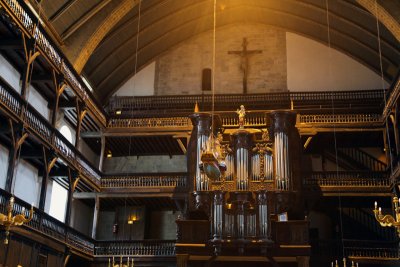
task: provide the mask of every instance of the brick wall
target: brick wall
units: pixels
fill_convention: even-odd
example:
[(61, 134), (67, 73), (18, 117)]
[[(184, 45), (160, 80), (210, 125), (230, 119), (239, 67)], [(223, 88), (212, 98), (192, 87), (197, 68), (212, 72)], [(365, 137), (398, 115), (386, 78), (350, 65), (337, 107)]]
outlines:
[[(284, 30), (266, 25), (250, 24), (235, 24), (218, 28), (216, 34), (216, 64), (215, 83), (216, 93), (221, 92), (242, 93), (242, 83), (243, 75), (240, 67), (241, 59), (239, 55), (228, 54), (228, 51), (235, 51), (242, 50), (243, 37), (246, 37), (248, 42), (247, 50), (262, 50), (262, 53), (249, 56), (248, 85), (248, 93), (258, 93), (287, 90), (286, 43), (286, 34)], [(212, 68), (212, 31), (198, 35), (179, 45), (159, 58), (156, 63), (155, 94), (162, 95), (201, 94), (202, 69), (207, 68)]]

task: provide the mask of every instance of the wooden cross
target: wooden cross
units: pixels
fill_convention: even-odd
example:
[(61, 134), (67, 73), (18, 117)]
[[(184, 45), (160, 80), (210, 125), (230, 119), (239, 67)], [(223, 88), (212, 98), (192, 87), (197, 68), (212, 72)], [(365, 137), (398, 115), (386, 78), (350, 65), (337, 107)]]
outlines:
[(243, 38), (243, 42), (242, 44), (243, 50), (239, 51), (228, 51), (228, 54), (235, 54), (240, 56), (241, 58), (241, 65), (240, 67), (243, 73), (243, 94), (247, 94), (247, 83), (248, 69), (248, 65), (249, 55), (262, 53), (262, 50), (247, 50), (247, 45), (248, 43), (246, 38)]

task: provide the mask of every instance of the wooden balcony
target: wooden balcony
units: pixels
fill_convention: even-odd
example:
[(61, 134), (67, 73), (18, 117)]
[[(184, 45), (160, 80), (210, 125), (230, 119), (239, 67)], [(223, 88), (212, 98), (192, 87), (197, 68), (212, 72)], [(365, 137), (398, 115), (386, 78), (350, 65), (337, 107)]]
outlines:
[(385, 195), (390, 196), (391, 191), (392, 181), (387, 172), (352, 171), (339, 171), (337, 172), (314, 172), (306, 174), (303, 181), (303, 187), (310, 193), (315, 193), (325, 195), (334, 195), (338, 194), (355, 196), (368, 194), (375, 195)]
[(90, 185), (97, 189), (99, 188), (101, 175), (97, 169), (91, 165), (81, 153), (56, 129), (40, 114), (15, 91), (7, 86), (5, 83), (0, 80), (0, 110), (4, 111), (7, 115), (15, 121), (21, 123), (28, 132), (36, 137), (48, 147), (51, 147), (60, 158), (71, 166), (83, 176)]
[(107, 118), (103, 109), (97, 102), (72, 65), (53, 41), (51, 37), (43, 29), (42, 25), (38, 26), (37, 23), (38, 19), (32, 13), (23, 1), (15, 0), (1, 0), (0, 4), (6, 11), (14, 23), (16, 23), (23, 33), (34, 41), (41, 55), (43, 55), (53, 67), (57, 73), (63, 75), (67, 84), (86, 105), (89, 110), (102, 125), (105, 126)]

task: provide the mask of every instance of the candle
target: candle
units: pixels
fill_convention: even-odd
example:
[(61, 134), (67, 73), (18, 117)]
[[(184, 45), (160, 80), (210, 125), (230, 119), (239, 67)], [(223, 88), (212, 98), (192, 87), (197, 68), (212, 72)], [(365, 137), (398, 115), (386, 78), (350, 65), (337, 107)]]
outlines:
[(377, 208), (377, 201), (375, 201), (374, 205), (375, 207), (375, 211)]
[(108, 266), (109, 267), (111, 267), (111, 259), (109, 257)]
[(379, 207), (379, 215), (383, 214), (381, 212), (381, 207)]
[(112, 267), (114, 267), (115, 263), (114, 256), (112, 258)]
[(131, 267), (134, 267), (134, 259), (132, 258), (131, 264), (132, 263)]
[(129, 267), (129, 257), (128, 255), (127, 262), (127, 267)]

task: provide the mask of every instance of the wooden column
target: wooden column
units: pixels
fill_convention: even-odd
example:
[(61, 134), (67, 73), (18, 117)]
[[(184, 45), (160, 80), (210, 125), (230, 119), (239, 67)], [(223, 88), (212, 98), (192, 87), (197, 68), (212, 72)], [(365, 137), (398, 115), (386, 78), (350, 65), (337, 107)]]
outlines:
[(19, 151), (26, 138), (28, 137), (28, 133), (23, 131), (23, 128), (21, 124), (14, 123), (10, 118), (9, 122), (10, 132), (11, 130), (12, 145), (9, 152), (8, 163), (8, 167), (7, 172), (5, 189), (6, 191), (11, 193), (12, 191), (12, 187), (13, 181), (15, 174), (15, 169), (17, 162), (18, 164), (17, 159)]
[(73, 194), (78, 183), (80, 178), (80, 176), (78, 172), (69, 168), (68, 169), (68, 174), (69, 184), (68, 195), (66, 212), (65, 217), (65, 224), (69, 226), (70, 226), (71, 212), (72, 206)]
[(105, 142), (106, 142), (104, 134), (102, 132), (101, 137), (101, 149), (99, 159), (99, 166), (98, 164), (99, 171), (103, 171), (103, 166), (105, 151)]
[(55, 151), (48, 151), (43, 145), (43, 173), (41, 189), (40, 194), (39, 205), (39, 209), (43, 211), (44, 211), (45, 207), (47, 191), (47, 187), (49, 179), (49, 174), (51, 170), (55, 164), (58, 158), (54, 152)]
[(94, 213), (93, 217), (92, 234), (92, 238), (95, 239), (96, 239), (97, 226), (99, 217), (100, 203), (100, 199), (98, 195), (97, 194), (95, 198)]
[(60, 96), (61, 96), (65, 89), (67, 85), (64, 81), (64, 77), (63, 76), (58, 74), (54, 71), (53, 72), (53, 83), (55, 95), (55, 100), (53, 104), (53, 111), (51, 119), (52, 126), (56, 128), (57, 116), (59, 109)]
[(36, 58), (36, 57), (40, 55), (40, 51), (36, 51), (35, 42), (33, 39), (31, 39), (23, 34), (22, 33), (24, 47), (25, 63), (24, 69), (21, 76), (21, 94), (22, 98), (26, 100), (26, 94), (28, 89), (32, 74), (32, 69), (33, 63)]
[(87, 112), (87, 111), (83, 103), (80, 102), (77, 97), (76, 102), (77, 121), (76, 131), (75, 146), (75, 148), (79, 150), (80, 140), (80, 134), (82, 122)]

